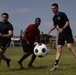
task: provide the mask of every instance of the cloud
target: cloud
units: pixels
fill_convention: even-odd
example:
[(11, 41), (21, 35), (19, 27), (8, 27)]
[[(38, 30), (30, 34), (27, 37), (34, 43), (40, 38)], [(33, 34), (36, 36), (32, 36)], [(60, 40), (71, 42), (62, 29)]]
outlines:
[(47, 21), (47, 23), (46, 21), (44, 25), (48, 27), (52, 26), (53, 23), (51, 21)]
[(70, 22), (70, 24), (71, 28), (76, 30), (75, 27), (76, 29), (76, 22)]
[(25, 13), (29, 13), (31, 10), (28, 8), (23, 8), (11, 9), (2, 9), (1, 7), (0, 11), (5, 12), (12, 14)]
[(26, 13), (30, 12), (30, 9), (28, 8), (19, 8), (18, 10), (17, 8), (17, 13)]
[(52, 24), (52, 22), (50, 21), (45, 21), (43, 22), (42, 22), (40, 26), (40, 30), (46, 33), (47, 33), (47, 31), (51, 28)]
[(76, 22), (71, 22), (71, 25), (76, 25)]

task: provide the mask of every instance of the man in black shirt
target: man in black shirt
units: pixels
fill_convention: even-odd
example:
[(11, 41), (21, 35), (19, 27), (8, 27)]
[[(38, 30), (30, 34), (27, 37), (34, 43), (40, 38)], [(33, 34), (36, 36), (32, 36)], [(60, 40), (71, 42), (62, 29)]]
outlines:
[(48, 32), (49, 35), (50, 33), (50, 32), (56, 28), (57, 28), (57, 24), (59, 28), (57, 29), (59, 34), (58, 37), (58, 43), (57, 47), (56, 58), (54, 66), (50, 71), (54, 70), (59, 67), (58, 64), (61, 54), (62, 49), (65, 42), (66, 41), (67, 42), (67, 46), (69, 50), (73, 53), (73, 54), (76, 59), (76, 51), (72, 46), (73, 40), (72, 29), (71, 31), (69, 20), (66, 14), (62, 12), (59, 12), (58, 9), (58, 4), (54, 3), (53, 5), (52, 3), (52, 10), (55, 15), (54, 14), (53, 21), (54, 25), (52, 27)]
[(7, 13), (3, 13), (1, 16), (2, 20), (0, 23), (0, 62), (2, 58), (4, 60), (5, 60), (7, 64), (8, 69), (9, 68), (11, 59), (8, 59), (4, 54), (5, 51), (9, 45), (11, 41), (11, 37), (13, 36), (13, 28), (12, 24), (8, 22), (9, 15)]

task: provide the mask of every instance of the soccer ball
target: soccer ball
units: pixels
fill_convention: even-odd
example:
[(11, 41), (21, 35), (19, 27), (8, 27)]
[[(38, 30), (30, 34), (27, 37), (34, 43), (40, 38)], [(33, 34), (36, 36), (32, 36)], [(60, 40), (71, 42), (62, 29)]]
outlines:
[(48, 54), (48, 50), (45, 44), (41, 43), (40, 43), (36, 45), (34, 49), (34, 54), (39, 57), (43, 57), (47, 55)]

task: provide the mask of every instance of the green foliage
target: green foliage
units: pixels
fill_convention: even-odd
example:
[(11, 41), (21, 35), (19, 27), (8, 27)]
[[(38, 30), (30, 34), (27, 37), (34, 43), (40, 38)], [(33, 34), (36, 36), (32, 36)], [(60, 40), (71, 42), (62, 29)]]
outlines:
[(54, 37), (53, 36), (46, 34), (44, 34), (44, 38), (45, 36), (48, 40), (50, 37)]

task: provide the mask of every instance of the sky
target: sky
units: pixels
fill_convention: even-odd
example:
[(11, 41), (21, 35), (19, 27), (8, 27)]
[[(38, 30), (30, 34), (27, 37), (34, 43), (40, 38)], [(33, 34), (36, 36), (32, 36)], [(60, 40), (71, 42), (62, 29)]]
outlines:
[[(59, 7), (59, 11), (64, 12), (66, 13), (70, 21), (70, 25), (74, 36), (76, 36), (76, 0), (0, 0), (0, 15), (5, 12), (7, 12), (9, 15), (9, 22), (13, 25), (14, 31), (14, 35), (20, 36), (18, 35), (20, 35), (20, 31), (22, 30), (24, 31), (26, 27), (30, 24), (34, 23), (35, 18), (40, 17), (42, 21), (41, 20), (41, 25), (39, 27), (40, 31), (43, 31), (45, 35), (52, 26), (53, 24), (52, 17), (55, 15), (52, 13), (51, 6), (53, 3), (58, 3)], [(57, 35), (57, 33), (55, 29), (51, 34), (52, 35)], [(1, 21), (1, 17), (0, 19)]]

